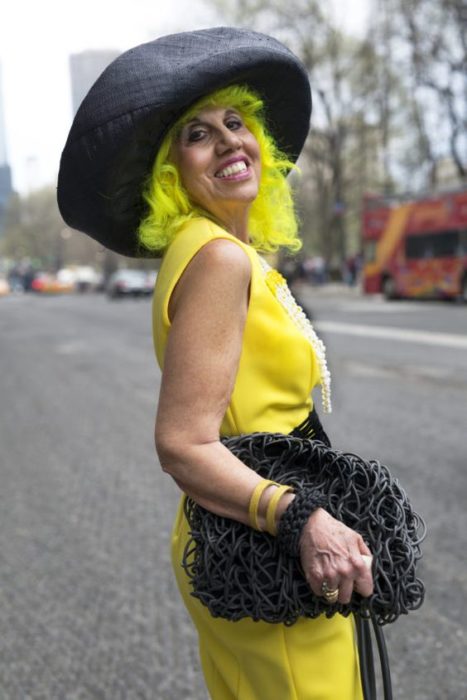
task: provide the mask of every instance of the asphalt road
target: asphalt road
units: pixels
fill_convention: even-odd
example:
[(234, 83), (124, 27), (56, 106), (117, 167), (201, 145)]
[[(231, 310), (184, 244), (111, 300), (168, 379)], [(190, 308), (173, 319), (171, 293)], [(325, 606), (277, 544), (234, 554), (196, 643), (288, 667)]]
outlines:
[[(110, 302), (101, 296), (40, 297), (20, 296), (0, 299), (0, 446), (0, 700), (206, 700), (198, 665), (195, 636), (180, 603), (170, 570), (168, 548), (170, 526), (178, 496), (172, 481), (161, 473), (154, 453), (152, 436), (159, 381), (152, 350), (149, 301)], [(395, 700), (461, 700), (467, 697), (466, 556), (467, 546), (467, 461), (465, 441), (467, 422), (467, 308), (453, 304), (394, 302), (360, 298), (354, 291), (304, 289), (300, 291), (327, 345), (334, 389), (334, 413), (324, 421), (335, 445), (340, 448), (378, 459), (391, 466), (429, 526), (421, 572), (427, 588), (426, 602), (420, 610), (396, 622), (386, 633), (392, 664)]]

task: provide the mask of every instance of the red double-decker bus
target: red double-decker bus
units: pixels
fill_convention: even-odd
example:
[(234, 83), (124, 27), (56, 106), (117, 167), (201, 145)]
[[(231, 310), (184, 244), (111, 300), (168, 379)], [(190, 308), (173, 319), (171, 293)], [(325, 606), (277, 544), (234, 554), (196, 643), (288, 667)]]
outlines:
[(363, 286), (365, 293), (383, 293), (387, 298), (408, 297), (460, 298), (467, 302), (467, 190), (413, 198), (409, 197), (390, 198), (365, 196), (362, 217), (362, 234), (364, 255)]

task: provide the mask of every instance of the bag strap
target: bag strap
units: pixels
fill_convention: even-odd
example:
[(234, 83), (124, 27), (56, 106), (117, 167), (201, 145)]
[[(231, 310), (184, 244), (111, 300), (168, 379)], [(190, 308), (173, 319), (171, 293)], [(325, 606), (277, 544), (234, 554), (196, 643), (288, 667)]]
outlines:
[[(355, 615), (358, 646), (360, 662), (360, 670), (364, 700), (377, 700), (374, 660), (371, 632), (370, 619), (360, 617), (359, 615)], [(383, 631), (380, 625), (376, 624), (375, 620), (371, 618), (373, 632), (377, 645), (379, 657), (383, 687), (384, 700), (393, 700), (391, 676), (388, 654)]]

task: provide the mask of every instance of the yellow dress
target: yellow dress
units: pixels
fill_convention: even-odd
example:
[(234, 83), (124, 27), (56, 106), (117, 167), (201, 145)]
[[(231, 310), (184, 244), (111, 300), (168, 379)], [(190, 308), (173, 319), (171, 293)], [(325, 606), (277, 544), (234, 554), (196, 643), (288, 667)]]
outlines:
[[(212, 617), (207, 608), (190, 595), (190, 587), (180, 563), (188, 534), (187, 522), (184, 517), (182, 496), (172, 534), (172, 559), (175, 573), (182, 596), (199, 634), (200, 657), (207, 686), (213, 700), (362, 700), (354, 626), (352, 619), (337, 615), (332, 618), (300, 619), (290, 627), (245, 619), (235, 622)], [(158, 276), (154, 295), (153, 316), (154, 344), (159, 365), (163, 371), (165, 349), (170, 326), (168, 307), (170, 296), (186, 266), (203, 245), (218, 237), (236, 242), (247, 254), (252, 264), (252, 275), (249, 306), (244, 332), (242, 351), (234, 389), (221, 428), (222, 436), (261, 431), (288, 433), (305, 419), (312, 407), (310, 392), (320, 378), (313, 349), (275, 294), (279, 273), (266, 269), (256, 251), (207, 219), (198, 218), (188, 223), (177, 235), (164, 256)]]

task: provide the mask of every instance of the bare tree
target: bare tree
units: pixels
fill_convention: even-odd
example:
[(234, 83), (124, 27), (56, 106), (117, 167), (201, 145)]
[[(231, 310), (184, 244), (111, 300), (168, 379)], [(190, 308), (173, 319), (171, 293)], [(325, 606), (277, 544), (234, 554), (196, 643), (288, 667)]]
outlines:
[(431, 166), (430, 180), (434, 187), (437, 183), (436, 162), (449, 155), (452, 160), (461, 181), (467, 177), (467, 0), (383, 0), (383, 4), (391, 11), (400, 49), (397, 62), (413, 95), (413, 116), (424, 158)]
[[(222, 0), (210, 0), (234, 25), (251, 27), (269, 33), (285, 43), (300, 57), (309, 73), (313, 96), (313, 117), (310, 135), (299, 162), (303, 175), (298, 195), (305, 249), (323, 254), (329, 264), (339, 267), (347, 255), (359, 249), (360, 215), (360, 203), (365, 190), (377, 190), (391, 186), (389, 169), (384, 167), (382, 147), (383, 141), (379, 105), (385, 92), (378, 78), (376, 64), (381, 60), (368, 39), (362, 41), (345, 35), (337, 27), (325, 5), (315, 0), (241, 0), (228, 4)], [(390, 122), (385, 130), (389, 139)]]

